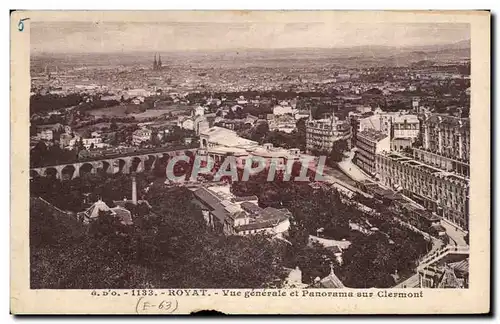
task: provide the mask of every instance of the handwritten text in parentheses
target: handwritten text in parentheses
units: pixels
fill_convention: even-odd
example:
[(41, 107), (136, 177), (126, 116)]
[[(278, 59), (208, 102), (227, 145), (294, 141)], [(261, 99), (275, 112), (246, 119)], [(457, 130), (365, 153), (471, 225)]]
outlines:
[(150, 297), (138, 297), (135, 307), (135, 312), (138, 314), (171, 314), (175, 312), (178, 308), (178, 301), (175, 299), (166, 299)]

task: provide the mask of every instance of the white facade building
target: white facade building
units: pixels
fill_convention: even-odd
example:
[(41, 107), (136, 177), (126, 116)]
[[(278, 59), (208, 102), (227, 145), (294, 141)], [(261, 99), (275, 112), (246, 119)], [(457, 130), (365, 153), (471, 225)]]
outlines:
[(273, 113), (275, 116), (288, 114), (292, 114), (294, 113), (294, 109), (290, 106), (284, 106), (278, 105), (273, 108)]
[(138, 145), (142, 143), (142, 142), (146, 142), (150, 140), (151, 139), (152, 131), (152, 130), (145, 128), (143, 128), (135, 131), (132, 136), (132, 140), (135, 145)]

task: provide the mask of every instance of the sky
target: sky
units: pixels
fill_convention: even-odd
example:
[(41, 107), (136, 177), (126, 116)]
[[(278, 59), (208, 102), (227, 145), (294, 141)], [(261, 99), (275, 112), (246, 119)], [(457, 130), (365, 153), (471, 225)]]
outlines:
[(365, 45), (410, 46), (448, 44), (470, 39), (469, 24), (447, 23), (413, 23), (409, 24), (365, 23), (337, 23), (330, 21), (317, 22), (313, 21), (243, 21), (229, 21), (204, 21), (140, 22), (70, 22), (52, 21), (31, 23), (31, 50), (35, 53), (80, 53), (134, 51), (159, 51), (214, 50), (256, 48), (327, 48), (361, 46)]

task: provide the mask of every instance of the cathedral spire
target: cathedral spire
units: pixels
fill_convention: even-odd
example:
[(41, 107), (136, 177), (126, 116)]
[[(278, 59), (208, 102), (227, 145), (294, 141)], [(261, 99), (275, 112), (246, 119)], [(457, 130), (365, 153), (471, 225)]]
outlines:
[(154, 55), (153, 70), (157, 70), (158, 66), (158, 64), (156, 58), (156, 52)]
[(162, 67), (161, 55), (159, 53), (159, 55), (158, 64), (157, 62), (158, 69), (161, 69)]

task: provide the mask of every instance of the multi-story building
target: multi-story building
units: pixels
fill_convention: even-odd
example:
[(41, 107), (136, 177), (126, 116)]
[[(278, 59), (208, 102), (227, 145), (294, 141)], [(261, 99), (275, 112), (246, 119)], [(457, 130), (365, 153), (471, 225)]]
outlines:
[(357, 133), (366, 130), (375, 130), (387, 134), (390, 138), (391, 150), (400, 151), (412, 146), (419, 136), (420, 134), (420, 121), (417, 115), (413, 115), (402, 112), (385, 112), (381, 111), (375, 114), (362, 117), (355, 114), (351, 114), (351, 124), (353, 128), (353, 142), (355, 145), (356, 141)]
[(109, 145), (105, 143), (103, 143), (102, 137), (92, 137), (90, 138), (82, 138), (82, 142), (85, 148), (88, 149), (93, 148), (97, 149), (101, 149), (106, 147)]
[(376, 114), (359, 119), (358, 124), (358, 131), (362, 131), (366, 129), (371, 129), (379, 131), (388, 134), (390, 134), (391, 127), (390, 122), (390, 115), (384, 113)]
[(391, 138), (404, 138), (411, 139), (415, 140), (419, 135), (419, 126), (420, 122), (417, 115), (410, 115), (403, 114), (399, 115), (391, 116), (390, 120), (391, 126)]
[(391, 130), (390, 129), (391, 143), (391, 149), (395, 151), (402, 151), (408, 148), (411, 148), (415, 142), (419, 138), (420, 132), (420, 121), (416, 115), (401, 114), (401, 115), (392, 116), (390, 120)]
[(269, 129), (273, 131), (276, 130), (287, 133), (291, 133), (292, 131), (296, 129), (296, 121), (294, 117), (290, 115), (271, 115), (274, 116), (270, 119), (268, 119)]
[(56, 124), (46, 125), (42, 125), (37, 127), (38, 132), (37, 134), (38, 138), (42, 140), (51, 141), (59, 138), (59, 134), (60, 134), (65, 131), (64, 130), (64, 126), (58, 123)]
[(331, 118), (328, 118), (316, 120), (310, 120), (306, 122), (306, 149), (309, 151), (317, 150), (318, 151), (331, 151), (335, 142), (342, 139), (347, 140), (349, 146), (350, 144), (350, 139), (352, 135), (351, 130), (351, 125), (346, 121), (341, 121), (332, 114)]
[(273, 114), (276, 116), (289, 114), (292, 115), (294, 111), (294, 110), (291, 106), (287, 105), (278, 105), (273, 108)]
[(179, 116), (178, 119), (177, 124), (180, 128), (188, 130), (194, 130), (194, 121), (195, 117), (189, 116)]
[(354, 163), (359, 166), (362, 170), (371, 175), (373, 175), (376, 173), (375, 162), (375, 158), (377, 154), (390, 151), (390, 137), (386, 134), (382, 132), (374, 130), (368, 129), (357, 133), (356, 142), (356, 151), (354, 159)]
[(468, 118), (460, 118), (447, 115), (434, 114), (428, 116), (424, 119), (423, 136), (423, 148), (428, 151), (449, 157), (454, 157), (469, 162), (470, 147), (470, 124)]
[(469, 177), (470, 173), (469, 161), (470, 159), (470, 122), (468, 118), (460, 118), (447, 115), (434, 114), (423, 116), (422, 135), (423, 147), (414, 149), (414, 157), (419, 160), (448, 171), (457, 173), (464, 176)]
[(146, 142), (150, 140), (151, 140), (152, 130), (146, 128), (142, 128), (142, 129), (137, 130), (133, 133), (132, 138), (133, 143), (136, 145), (138, 145), (142, 143), (142, 142)]
[(53, 140), (54, 136), (54, 131), (51, 129), (45, 129), (47, 130), (43, 130), (38, 133), (38, 137), (42, 140), (46, 140), (49, 141)]
[(372, 129), (383, 132), (389, 135), (393, 138), (417, 138), (419, 134), (419, 126), (420, 122), (417, 115), (406, 114), (401, 112), (392, 112), (388, 113), (384, 112), (379, 114), (376, 114), (359, 119), (358, 124), (358, 130), (361, 131), (367, 129)]
[(382, 184), (397, 190), (401, 190), (403, 194), (411, 198), (446, 221), (465, 230), (468, 230), (468, 223), (469, 183), (468, 179), (457, 174), (445, 171), (403, 155), (393, 152), (387, 153), (383, 153), (376, 155), (376, 175)]

